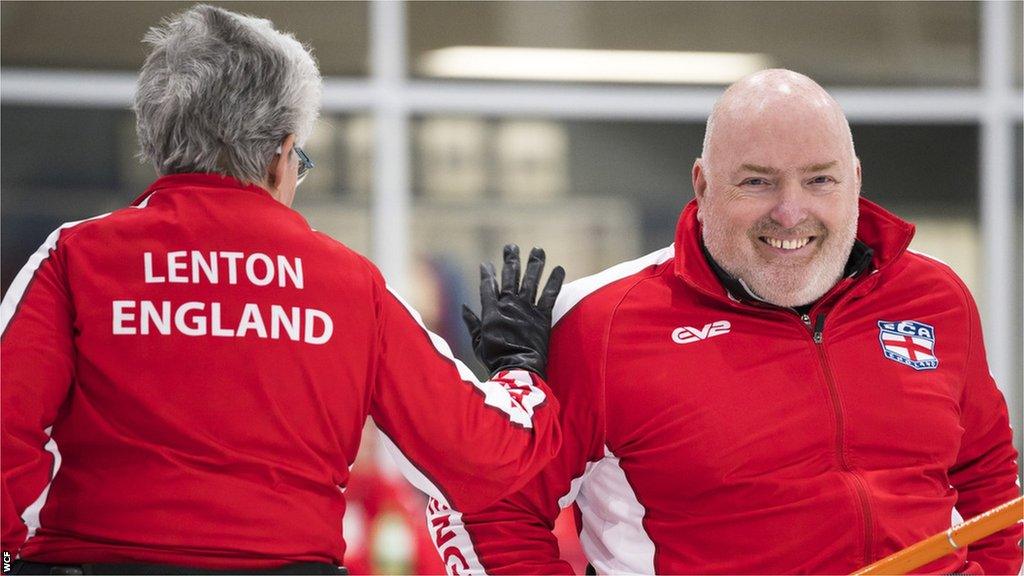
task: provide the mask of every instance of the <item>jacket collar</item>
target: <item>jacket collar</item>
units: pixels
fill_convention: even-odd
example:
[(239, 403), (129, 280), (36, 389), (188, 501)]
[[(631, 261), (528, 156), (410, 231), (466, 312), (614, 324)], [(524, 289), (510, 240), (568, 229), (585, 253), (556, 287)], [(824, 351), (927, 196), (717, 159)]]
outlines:
[[(867, 271), (882, 270), (901, 256), (906, 250), (914, 234), (914, 226), (862, 197), (859, 200), (859, 215), (856, 240), (844, 273), (846, 277), (862, 276)], [(725, 273), (707, 254), (702, 241), (701, 226), (697, 219), (697, 205), (695, 199), (687, 204), (680, 216), (676, 231), (674, 272), (677, 276), (703, 292), (714, 296), (746, 301), (757, 300), (741, 282)]]
[[(702, 246), (703, 253), (712, 270), (726, 290), (735, 299), (748, 302), (765, 302), (756, 295), (742, 280), (731, 275), (716, 262), (707, 250), (706, 246)], [(872, 266), (873, 250), (859, 239), (855, 239), (842, 276), (845, 279), (853, 279), (870, 270)]]
[(182, 173), (165, 175), (159, 178), (153, 183), (138, 197), (132, 202), (131, 206), (139, 206), (153, 193), (161, 189), (167, 188), (230, 189), (240, 189), (266, 196), (273, 199), (269, 192), (260, 186), (253, 184), (247, 184), (229, 176), (212, 173)]

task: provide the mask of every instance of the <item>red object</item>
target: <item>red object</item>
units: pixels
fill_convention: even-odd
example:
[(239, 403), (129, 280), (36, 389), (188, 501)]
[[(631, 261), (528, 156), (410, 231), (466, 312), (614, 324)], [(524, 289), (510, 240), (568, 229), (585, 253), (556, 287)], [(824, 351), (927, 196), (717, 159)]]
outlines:
[[(435, 520), (446, 516), (453, 546), (489, 573), (570, 573), (551, 532), (559, 509), (572, 503), (580, 510), (582, 545), (597, 573), (848, 573), (949, 527), (954, 505), (967, 518), (1017, 496), (1016, 465), (1005, 403), (988, 372), (977, 309), (966, 287), (945, 264), (907, 250), (914, 227), (865, 200), (861, 200), (858, 238), (874, 250), (873, 271), (841, 282), (812, 307), (806, 320), (794, 311), (730, 298), (702, 252), (695, 203), (683, 210), (674, 247), (566, 285), (556, 307), (548, 377), (562, 404), (563, 447), (555, 461), (521, 492), (482, 513), (428, 512)], [(922, 569), (934, 572), (1016, 573), (1021, 565), (1020, 526), (994, 534)], [(918, 369), (886, 358), (878, 322), (927, 324), (938, 362), (934, 369)], [(812, 333), (820, 315), (825, 315), (820, 344)]]
[[(215, 175), (185, 174), (160, 178), (132, 207), (56, 230), (13, 283), (1, 306), (2, 351), (3, 549), (28, 560), (51, 563), (154, 562), (209, 568), (262, 568), (300, 561), (343, 563), (342, 520), (345, 488), (366, 417), (371, 414), (404, 471), (417, 486), (460, 507), (478, 509), (519, 487), (549, 460), (558, 448), (557, 403), (541, 380), (518, 370), (500, 375), (532, 390), (521, 407), (499, 381), (480, 383), (452, 359), (444, 341), (428, 333), (415, 313), (393, 294), (371, 262), (311, 228), (299, 214), (273, 199), (265, 190)], [(21, 515), (35, 500), (43, 504), (38, 532), (27, 541)], [(50, 479), (53, 457), (44, 450), (49, 426), (62, 461), (47, 494), (40, 496)]]
[(930, 349), (916, 344), (910, 336), (903, 336), (903, 344), (897, 345), (906, 349), (911, 360), (917, 360), (917, 352), (928, 354), (930, 356), (934, 352)]

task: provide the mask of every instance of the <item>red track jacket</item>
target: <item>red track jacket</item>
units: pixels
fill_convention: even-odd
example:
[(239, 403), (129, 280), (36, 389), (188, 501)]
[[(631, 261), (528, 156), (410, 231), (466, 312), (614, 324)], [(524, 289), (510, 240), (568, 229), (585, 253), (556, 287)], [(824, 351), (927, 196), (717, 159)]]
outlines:
[[(184, 174), (162, 177), (129, 208), (57, 229), (17, 277), (2, 302), (2, 543), (4, 551), (38, 562), (65, 563), (137, 561), (214, 568), (263, 568), (301, 560), (342, 564), (344, 491), (366, 417), (371, 414), (406, 475), (420, 488), (454, 506), (478, 509), (519, 487), (554, 455), (560, 442), (556, 401), (542, 381), (520, 370), (481, 384), (452, 355), (446, 343), (423, 326), (417, 313), (391, 292), (371, 262), (310, 227), (301, 216), (273, 199), (265, 190), (215, 175)], [(40, 526), (27, 542), (22, 513), (30, 527)]]
[[(1017, 497), (1015, 457), (1005, 403), (988, 372), (977, 310), (965, 286), (946, 265), (907, 250), (914, 227), (862, 199), (858, 238), (874, 250), (870, 270), (842, 281), (802, 317), (792, 310), (731, 299), (702, 252), (695, 203), (683, 210), (674, 246), (565, 286), (556, 308), (548, 377), (562, 403), (563, 446), (557, 459), (517, 494), (482, 513), (462, 515), (435, 501), (427, 510), (434, 540), (451, 573), (569, 573), (550, 531), (560, 507), (575, 503), (584, 550), (598, 573), (848, 573), (949, 527), (954, 505), (965, 518)], [(1016, 573), (1021, 564), (1020, 526), (981, 541), (925, 568), (932, 571)]]

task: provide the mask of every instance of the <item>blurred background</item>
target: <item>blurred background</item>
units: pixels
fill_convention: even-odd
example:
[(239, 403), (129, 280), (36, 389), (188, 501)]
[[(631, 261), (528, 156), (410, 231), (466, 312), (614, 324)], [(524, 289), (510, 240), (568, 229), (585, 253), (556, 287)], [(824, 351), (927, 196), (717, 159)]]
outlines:
[[(325, 77), (323, 118), (305, 149), (318, 165), (299, 191), (295, 206), (312, 224), (372, 258), (464, 360), (473, 357), (457, 315), (460, 303), (475, 301), (477, 263), (500, 258), (500, 245), (540, 246), (575, 279), (670, 244), (679, 210), (693, 197), (688, 174), (702, 143), (705, 118), (725, 84), (764, 67), (788, 67), (815, 78), (835, 95), (848, 114), (864, 170), (864, 195), (918, 225), (913, 248), (948, 262), (969, 285), (983, 314), (990, 365), (1008, 401), (1018, 450), (1021, 446), (1022, 318), (1022, 2), (392, 2), (210, 2), (266, 18), (312, 47)], [(192, 4), (183, 2), (5, 2), (0, 5), (0, 289), (5, 291), (16, 273), (54, 227), (125, 206), (155, 178), (152, 167), (138, 163), (131, 103), (136, 72), (145, 56), (141, 38), (148, 27)], [(352, 572), (403, 573), (442, 570), (423, 528), (423, 501), (378, 456), (368, 433), (348, 494), (354, 503), (344, 521)], [(570, 518), (561, 523), (563, 554), (583, 569)]]

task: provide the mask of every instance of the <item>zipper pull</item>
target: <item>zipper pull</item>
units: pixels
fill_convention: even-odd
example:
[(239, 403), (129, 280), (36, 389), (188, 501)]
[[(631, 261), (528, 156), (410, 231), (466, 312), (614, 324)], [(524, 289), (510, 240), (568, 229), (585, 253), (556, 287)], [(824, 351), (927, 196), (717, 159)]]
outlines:
[(824, 313), (822, 313), (817, 316), (813, 332), (813, 341), (817, 344), (821, 344), (823, 341), (823, 331), (825, 319)]
[(809, 315), (808, 314), (804, 314), (799, 317), (804, 324), (810, 331), (811, 328), (811, 319)]

